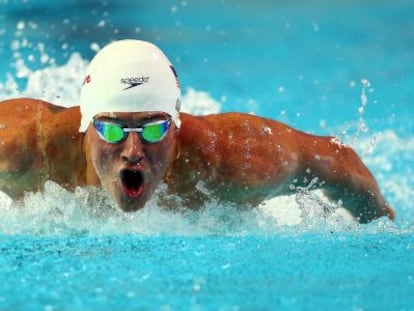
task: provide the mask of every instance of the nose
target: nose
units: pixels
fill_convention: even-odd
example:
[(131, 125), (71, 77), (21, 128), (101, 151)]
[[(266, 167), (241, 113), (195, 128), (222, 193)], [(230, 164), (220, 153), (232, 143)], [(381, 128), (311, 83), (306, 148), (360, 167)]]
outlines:
[(121, 153), (121, 157), (123, 161), (129, 164), (136, 165), (140, 164), (140, 163), (144, 158), (144, 152), (142, 147), (142, 143), (138, 135), (138, 133), (129, 133), (128, 136), (123, 145), (123, 149)]

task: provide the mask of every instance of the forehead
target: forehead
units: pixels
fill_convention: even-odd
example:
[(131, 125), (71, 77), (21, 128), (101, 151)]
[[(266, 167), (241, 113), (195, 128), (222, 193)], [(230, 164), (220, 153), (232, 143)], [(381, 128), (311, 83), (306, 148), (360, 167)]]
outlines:
[(96, 119), (115, 119), (119, 120), (135, 122), (138, 121), (156, 119), (168, 119), (169, 115), (168, 114), (164, 112), (154, 111), (147, 111), (143, 112), (106, 112), (100, 113), (96, 115), (95, 116)]

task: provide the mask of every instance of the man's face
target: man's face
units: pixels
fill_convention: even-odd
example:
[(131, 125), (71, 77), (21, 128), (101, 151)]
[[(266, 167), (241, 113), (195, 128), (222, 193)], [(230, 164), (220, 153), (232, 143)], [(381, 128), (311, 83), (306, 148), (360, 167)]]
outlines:
[[(164, 177), (173, 158), (174, 160), (177, 131), (173, 121), (168, 125), (162, 122), (170, 119), (168, 114), (160, 112), (139, 112), (135, 113), (102, 113), (95, 116), (95, 125), (91, 124), (88, 129), (86, 138), (89, 145), (92, 163), (103, 187), (124, 211), (135, 211), (143, 207), (151, 197), (156, 187)], [(152, 124), (156, 124), (155, 133), (160, 122), (168, 127), (164, 136), (159, 142), (147, 142), (143, 137), (152, 137), (153, 131), (147, 128), (146, 133), (133, 131), (128, 132), (128, 128), (136, 129)], [(112, 138), (117, 137), (117, 133), (122, 133), (118, 128), (114, 135), (112, 125), (121, 125), (124, 129), (126, 136), (121, 141), (114, 143), (106, 141), (102, 136), (103, 129), (107, 130), (105, 134)], [(101, 135), (97, 132), (96, 125), (101, 130)]]

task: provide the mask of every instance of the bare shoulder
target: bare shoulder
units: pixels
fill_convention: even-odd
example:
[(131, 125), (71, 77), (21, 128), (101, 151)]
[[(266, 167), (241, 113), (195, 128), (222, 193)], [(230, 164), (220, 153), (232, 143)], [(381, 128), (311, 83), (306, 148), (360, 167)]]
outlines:
[[(23, 114), (29, 112), (39, 111), (43, 111), (52, 113), (56, 113), (65, 110), (66, 108), (55, 105), (41, 100), (29, 98), (18, 98), (14, 99), (11, 99), (0, 102), (0, 111), (14, 114), (9, 116), (14, 118), (20, 114)], [(2, 112), (2, 117), (4, 117), (3, 114)]]
[(79, 153), (82, 137), (78, 131), (80, 115), (78, 107), (70, 108), (64, 108), (40, 100), (25, 98), (20, 98), (0, 102), (0, 189), (14, 196), (23, 190), (34, 190), (47, 178), (57, 175), (55, 167), (58, 162), (69, 163), (72, 159), (79, 157)]
[(20, 122), (29, 123), (36, 121), (36, 118), (48, 119), (60, 118), (61, 115), (72, 115), (74, 118), (73, 123), (78, 125), (80, 116), (79, 107), (66, 108), (47, 102), (38, 99), (24, 98), (19, 98), (15, 99), (11, 99), (0, 102), (0, 120), (4, 129), (6, 124), (15, 125)]
[[(246, 201), (252, 201), (272, 193), (284, 191), (285, 182), (294, 172), (298, 166), (299, 150), (297, 139), (299, 132), (284, 124), (274, 120), (243, 113), (223, 113), (204, 116), (180, 115), (182, 122), (177, 141), (177, 157), (172, 167), (169, 184), (182, 191), (186, 189), (194, 189), (194, 185), (201, 181), (217, 196), (234, 201), (234, 192), (239, 200)], [(227, 198), (230, 194), (231, 198)]]
[(277, 147), (289, 151), (294, 151), (298, 137), (306, 134), (278, 121), (271, 119), (249, 114), (233, 112), (200, 116), (195, 116), (182, 113), (180, 116), (182, 123), (178, 140), (179, 146), (183, 147), (190, 146), (193, 151), (196, 147), (202, 152), (210, 153), (211, 149), (218, 149), (222, 151), (238, 150), (239, 154), (244, 150), (252, 152), (265, 149), (273, 152), (273, 148)]
[(252, 114), (243, 113), (239, 112), (228, 112), (224, 113), (212, 114), (197, 116), (185, 113), (181, 113), (180, 116), (184, 126), (191, 125), (195, 123), (201, 124), (202, 123), (214, 127), (225, 125), (227, 128), (236, 126), (239, 127), (246, 126), (251, 127), (255, 127), (265, 125), (269, 125), (273, 127), (290, 127), (285, 124), (272, 119)]
[(213, 114), (201, 116), (196, 116), (183, 113), (179, 114), (182, 121), (182, 133), (186, 136), (205, 134), (209, 134), (211, 136), (213, 131), (218, 137), (225, 137), (226, 139), (230, 136), (221, 134), (231, 134), (241, 136), (250, 133), (251, 135), (247, 136), (246, 139), (250, 138), (251, 139), (257, 136), (280, 134), (284, 136), (295, 135), (301, 132), (285, 124), (272, 119), (244, 113), (234, 112), (229, 112), (227, 113)]
[(70, 132), (76, 133), (79, 125), (80, 114), (79, 107), (67, 108), (61, 107), (41, 100), (26, 98), (21, 98), (17, 99), (13, 99), (0, 102), (0, 136), (3, 146), (8, 142), (19, 142), (26, 143), (36, 137), (35, 141), (43, 136), (47, 136), (53, 130), (55, 136), (59, 136), (59, 132), (66, 136)]

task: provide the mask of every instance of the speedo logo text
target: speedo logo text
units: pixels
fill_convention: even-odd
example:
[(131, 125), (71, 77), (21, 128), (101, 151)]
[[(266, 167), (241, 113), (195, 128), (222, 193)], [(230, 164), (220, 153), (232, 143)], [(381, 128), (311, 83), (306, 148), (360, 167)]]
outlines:
[(126, 90), (143, 84), (148, 82), (150, 77), (146, 77), (142, 76), (140, 77), (122, 78), (120, 80), (121, 83), (124, 84), (128, 85), (127, 87), (122, 90)]

